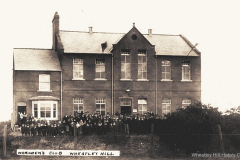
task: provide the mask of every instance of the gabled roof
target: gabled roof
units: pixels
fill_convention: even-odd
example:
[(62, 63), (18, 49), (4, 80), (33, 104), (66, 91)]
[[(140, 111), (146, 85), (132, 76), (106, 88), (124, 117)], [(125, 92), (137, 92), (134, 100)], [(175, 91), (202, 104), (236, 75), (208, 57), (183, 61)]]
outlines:
[(32, 71), (30, 70), (39, 71), (61, 71), (60, 63), (56, 52), (54, 50), (50, 49), (35, 49), (19, 48), (15, 48), (14, 51), (13, 56), (14, 54), (13, 60), (14, 58), (14, 70), (21, 70)]
[(193, 45), (183, 36), (181, 35), (166, 35), (158, 34), (154, 34), (150, 36), (148, 35), (144, 35), (149, 41), (152, 45), (156, 45), (155, 46), (156, 55), (175, 56), (199, 56), (199, 52), (200, 53), (197, 49), (194, 49), (192, 50)]
[[(112, 44), (114, 44), (125, 35), (121, 33), (113, 33), (95, 32), (91, 33), (87, 32), (83, 32), (65, 31), (60, 31), (59, 36), (60, 34), (62, 44), (64, 49), (64, 52), (67, 53), (100, 53), (109, 54), (111, 49), (112, 49)], [(102, 45), (100, 45), (104, 43), (107, 43), (107, 45), (104, 51), (102, 49)]]
[[(115, 33), (95, 32), (91, 33), (87, 32), (71, 31), (60, 31), (59, 33), (63, 47), (64, 51), (64, 53), (84, 53), (105, 54), (109, 54), (111, 53), (112, 45), (116, 44), (126, 35), (122, 33)], [(177, 56), (199, 56), (199, 52), (200, 53), (197, 49), (191, 50), (193, 46), (184, 36), (180, 35), (172, 35), (152, 34), (151, 36), (144, 34), (143, 35), (151, 44), (156, 46), (155, 47), (156, 55)], [(107, 45), (104, 51), (102, 49), (102, 45), (103, 43), (107, 43)], [(187, 54), (191, 51), (189, 55)]]
[(123, 39), (128, 36), (132, 36), (133, 34), (136, 35), (140, 35), (143, 39), (144, 40), (150, 45), (153, 46), (149, 41), (150, 40), (146, 39), (146, 37), (141, 33), (140, 32), (135, 26), (135, 24), (134, 24), (131, 30), (128, 32), (122, 37), (121, 38), (117, 43), (114, 44), (116, 44)]

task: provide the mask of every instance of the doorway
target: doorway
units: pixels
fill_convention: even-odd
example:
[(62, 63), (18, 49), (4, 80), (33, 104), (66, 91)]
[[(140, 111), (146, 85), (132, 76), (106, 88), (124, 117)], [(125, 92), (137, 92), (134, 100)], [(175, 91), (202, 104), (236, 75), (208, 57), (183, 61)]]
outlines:
[(26, 106), (18, 106), (17, 119), (17, 125), (21, 125), (21, 121), (19, 113), (23, 113), (22, 114), (25, 112), (26, 114)]
[(131, 113), (131, 106), (121, 106), (121, 114), (123, 115), (127, 114), (125, 115), (130, 115)]
[(121, 104), (120, 102), (121, 108), (121, 114), (124, 115), (124, 114), (129, 115), (132, 113), (132, 105), (131, 105), (132, 103), (132, 99), (127, 98), (123, 98), (122, 100), (121, 98)]

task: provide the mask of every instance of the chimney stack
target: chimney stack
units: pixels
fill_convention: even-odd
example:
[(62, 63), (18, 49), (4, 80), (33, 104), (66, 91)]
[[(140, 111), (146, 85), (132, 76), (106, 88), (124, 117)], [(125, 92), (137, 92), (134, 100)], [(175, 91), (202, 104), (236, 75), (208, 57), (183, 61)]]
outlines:
[(53, 37), (52, 35), (53, 40), (53, 44), (52, 48), (55, 49), (56, 49), (56, 34), (59, 34), (59, 16), (57, 11), (54, 15), (54, 17), (52, 21), (52, 27)]
[(94, 27), (89, 27), (89, 33), (91, 33), (92, 35), (93, 31), (92, 28)]
[(148, 29), (148, 35), (151, 36), (152, 36), (152, 29)]

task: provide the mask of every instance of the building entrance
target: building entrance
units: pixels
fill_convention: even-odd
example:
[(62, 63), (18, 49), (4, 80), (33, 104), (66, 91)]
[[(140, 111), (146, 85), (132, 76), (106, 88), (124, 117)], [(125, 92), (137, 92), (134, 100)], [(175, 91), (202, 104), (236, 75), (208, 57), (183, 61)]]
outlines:
[(22, 113), (23, 115), (24, 111), (26, 114), (26, 103), (22, 102), (18, 102), (18, 106), (17, 119), (17, 125), (21, 125), (21, 124), (20, 114), (18, 113)]
[(132, 104), (131, 106), (132, 102), (132, 99), (127, 98), (123, 98), (122, 100), (121, 98), (121, 114), (124, 115), (125, 114), (130, 115), (132, 112)]
[(18, 106), (18, 113), (22, 113), (23, 115), (24, 111), (26, 114), (26, 106)]
[(121, 106), (121, 114), (123, 115), (127, 114), (125, 115), (130, 115), (131, 113), (131, 106)]

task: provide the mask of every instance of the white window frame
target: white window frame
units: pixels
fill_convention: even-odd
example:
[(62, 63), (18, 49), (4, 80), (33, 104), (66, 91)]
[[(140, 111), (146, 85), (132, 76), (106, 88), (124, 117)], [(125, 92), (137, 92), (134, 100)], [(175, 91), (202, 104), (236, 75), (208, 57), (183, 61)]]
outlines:
[[(96, 98), (95, 101), (96, 108), (96, 112), (99, 112), (101, 115), (101, 112), (104, 112), (103, 116), (104, 115), (106, 115), (106, 98)], [(100, 109), (98, 111), (97, 106), (98, 105), (100, 105)], [(104, 106), (104, 111), (102, 108), (103, 104)]]
[[(121, 53), (121, 80), (131, 80), (131, 63), (130, 50), (122, 50)], [(127, 62), (127, 58), (129, 58), (129, 62)], [(122, 73), (124, 73), (124, 76), (122, 76)], [(127, 66), (129, 67), (127, 70)]]
[(84, 72), (83, 59), (81, 58), (74, 58), (73, 61), (73, 79), (76, 80), (84, 80)]
[(162, 117), (164, 117), (164, 115), (168, 115), (166, 114), (171, 113), (171, 99), (169, 98), (163, 98), (162, 101)]
[[(139, 50), (138, 52), (138, 80), (147, 80), (147, 51), (145, 50)], [(144, 77), (144, 72), (146, 75), (146, 77)], [(141, 61), (139, 61), (139, 58), (141, 58)], [(139, 76), (140, 72), (141, 74), (141, 76)], [(145, 58), (145, 62), (143, 62), (144, 60)], [(143, 67), (146, 66), (146, 68)]]
[[(171, 79), (171, 61), (165, 60), (164, 59), (161, 63), (161, 70), (162, 72), (161, 77), (162, 75), (161, 79), (162, 77), (162, 81), (170, 81)], [(167, 68), (169, 68), (169, 72), (168, 73)], [(167, 74), (169, 74), (169, 78), (168, 79)]]
[(182, 101), (182, 108), (184, 108), (184, 109), (188, 106), (190, 106), (192, 102), (190, 98), (184, 98)]
[[(35, 113), (33, 112), (37, 112), (37, 117), (34, 118), (36, 118), (50, 120), (57, 120), (58, 118), (58, 102), (56, 101), (32, 101), (32, 113), (35, 117)], [(42, 104), (47, 104), (45, 103), (50, 104), (50, 110), (47, 111), (50, 111), (50, 117), (41, 117), (41, 110)], [(37, 111), (34, 107), (34, 105), (37, 105)], [(55, 111), (54, 108), (54, 104), (55, 106)], [(54, 115), (54, 111), (55, 113), (55, 118)]]
[[(77, 112), (77, 113), (81, 113), (81, 111), (85, 112), (84, 111), (84, 103), (83, 98), (73, 98), (73, 113), (75, 113), (76, 110)], [(79, 109), (81, 106), (82, 108), (82, 110)], [(77, 107), (77, 111), (76, 109), (75, 111), (75, 107)]]
[[(191, 67), (190, 63), (182, 63), (182, 81), (191, 81)], [(188, 72), (185, 71), (186, 68), (188, 68)], [(187, 75), (189, 76), (186, 76)]]
[[(103, 59), (96, 59), (95, 62), (95, 79), (100, 79), (98, 80), (105, 79), (107, 79), (104, 77), (106, 77), (105, 62), (105, 60)], [(97, 77), (96, 73), (99, 72), (100, 77)], [(101, 71), (96, 71), (99, 69)]]
[(50, 88), (50, 74), (39, 74), (39, 91), (51, 91)]
[[(141, 98), (139, 98), (138, 101), (138, 113), (142, 114), (147, 113), (147, 99)], [(146, 109), (144, 111), (144, 105)]]

